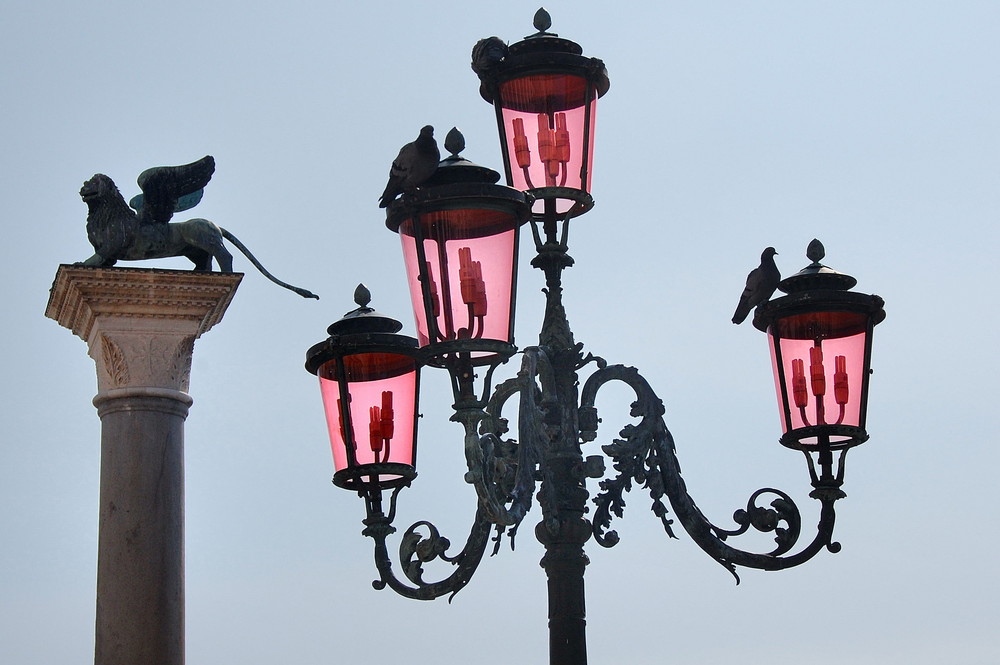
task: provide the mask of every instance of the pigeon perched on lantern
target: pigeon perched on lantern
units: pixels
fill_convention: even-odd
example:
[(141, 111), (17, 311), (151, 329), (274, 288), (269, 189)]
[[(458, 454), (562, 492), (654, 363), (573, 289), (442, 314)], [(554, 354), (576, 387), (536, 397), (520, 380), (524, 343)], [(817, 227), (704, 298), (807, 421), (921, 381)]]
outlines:
[(391, 166), (388, 181), (379, 201), (379, 207), (385, 208), (402, 193), (412, 191), (424, 183), (436, 171), (440, 158), (440, 153), (433, 135), (434, 127), (429, 125), (422, 127), (416, 140), (403, 146)]
[(774, 262), (774, 257), (777, 253), (773, 247), (768, 247), (762, 252), (760, 266), (751, 271), (747, 278), (746, 285), (732, 319), (733, 324), (740, 324), (745, 320), (752, 309), (770, 298), (779, 284), (781, 278), (780, 273)]

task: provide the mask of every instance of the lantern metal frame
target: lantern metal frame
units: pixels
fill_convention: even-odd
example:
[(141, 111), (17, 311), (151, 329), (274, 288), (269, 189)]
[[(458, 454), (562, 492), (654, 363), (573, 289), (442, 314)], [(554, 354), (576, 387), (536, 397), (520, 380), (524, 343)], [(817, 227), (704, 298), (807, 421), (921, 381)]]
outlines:
[[(419, 190), (406, 193), (387, 207), (386, 227), (402, 236), (404, 223), (411, 222), (417, 260), (421, 299), (420, 306), (427, 326), (428, 342), (421, 349), (423, 364), (448, 369), (453, 379), (453, 393), (457, 404), (484, 405), (489, 393), (492, 375), (496, 368), (516, 353), (517, 348), (513, 342), (520, 227), (528, 220), (533, 199), (531, 195), (497, 183), (501, 176), (491, 169), (477, 165), (460, 156), (465, 147), (465, 138), (457, 128), (452, 128), (446, 137), (445, 148), (452, 154), (441, 162), (435, 174)], [(434, 214), (460, 211), (500, 212), (506, 219), (498, 232), (513, 231), (509, 293), (508, 316), (505, 326), (508, 341), (488, 338), (465, 338), (445, 339), (433, 310), (436, 294), (432, 293), (433, 277), (430, 273), (425, 247), (426, 238), (423, 219)], [(476, 368), (487, 366), (482, 391), (475, 390)], [(441, 290), (449, 289), (449, 280), (441, 276)], [(444, 243), (439, 243), (438, 253), (445, 255)], [(455, 297), (442, 294), (446, 305)], [(447, 263), (439, 259), (440, 269)]]
[[(377, 590), (388, 587), (405, 597), (426, 600), (457, 593), (469, 583), (491, 541), (496, 554), (506, 536), (512, 547), (519, 527), (537, 499), (542, 515), (533, 532), (546, 551), (540, 563), (548, 578), (549, 656), (551, 665), (586, 665), (584, 571), (589, 562), (583, 547), (592, 536), (602, 547), (613, 547), (620, 541), (612, 522), (624, 515), (626, 493), (637, 487), (646, 490), (652, 500), (652, 510), (668, 537), (674, 538), (676, 521), (709, 556), (738, 578), (736, 567), (776, 571), (801, 565), (825, 549), (836, 554), (842, 546), (833, 540), (836, 502), (843, 497), (844, 450), (834, 472), (831, 449), (819, 450), (820, 472), (806, 450), (812, 491), (809, 495), (821, 503), (815, 533), (808, 541), (802, 538), (802, 516), (790, 494), (767, 486), (752, 493), (745, 506), (733, 512), (733, 526), (721, 527), (706, 518), (689, 493), (681, 473), (672, 436), (664, 420), (664, 404), (636, 368), (609, 364), (575, 341), (562, 300), (562, 272), (575, 263), (568, 251), (569, 220), (583, 209), (560, 215), (549, 206), (530, 220), (536, 253), (531, 265), (545, 273), (545, 313), (537, 345), (523, 349), (519, 372), (490, 390), (491, 376), (503, 358), (490, 365), (482, 398), (471, 389), (475, 369), (468, 363), (444, 363), (432, 350), (427, 362), (449, 370), (456, 398), (451, 419), (464, 427), (465, 479), (477, 492), (477, 511), (464, 545), (453, 554), (451, 541), (426, 519), (415, 522), (403, 533), (399, 550), (399, 576), (389, 556), (387, 539), (396, 530), (393, 524), (400, 487), (394, 488), (387, 507), (367, 500), (364, 534), (374, 539)], [(597, 440), (600, 419), (596, 405), (598, 394), (609, 383), (625, 385), (634, 396), (628, 416), (631, 420), (594, 455), (585, 455), (585, 447)], [(773, 535), (774, 546), (758, 552), (739, 548), (732, 541), (752, 531)], [(425, 580), (425, 565), (437, 560), (452, 565), (451, 573), (435, 581)], [(405, 193), (396, 205), (400, 211), (437, 194)], [(773, 307), (809, 307), (812, 296), (798, 293)], [(466, 340), (457, 340), (447, 349), (452, 357), (467, 355)], [(504, 412), (508, 405), (516, 406), (516, 434)], [(588, 480), (600, 480), (592, 498)], [(862, 296), (880, 304), (878, 296)], [(856, 295), (840, 294), (852, 302)]]
[[(368, 501), (380, 501), (382, 490), (391, 489), (397, 490), (409, 485), (416, 476), (417, 434), (417, 418), (409, 424), (412, 436), (411, 464), (395, 462), (358, 463), (355, 451), (357, 445), (355, 427), (350, 411), (350, 382), (345, 375), (343, 361), (345, 357), (374, 353), (395, 355), (412, 358), (414, 373), (414, 414), (419, 410), (420, 371), (423, 361), (416, 338), (398, 334), (403, 325), (394, 319), (385, 316), (368, 307), (370, 294), (364, 285), (359, 285), (355, 293), (355, 301), (360, 306), (329, 326), (327, 339), (311, 347), (306, 354), (305, 370), (319, 377), (322, 367), (333, 360), (337, 362), (337, 378), (342, 422), (351, 422), (352, 427), (343, 429), (347, 467), (334, 472), (333, 483), (339, 487), (356, 491)], [(393, 478), (382, 479), (387, 475)]]
[(580, 189), (563, 186), (531, 186), (526, 190), (537, 200), (544, 201), (544, 210), (531, 214), (534, 220), (543, 220), (554, 216), (556, 199), (573, 200), (573, 206), (560, 214), (565, 218), (580, 216), (594, 207), (594, 201), (586, 186), (591, 174), (593, 139), (592, 135), (594, 102), (609, 90), (610, 82), (607, 70), (601, 59), (583, 56), (582, 46), (548, 31), (552, 20), (543, 8), (535, 14), (533, 23), (538, 32), (508, 47), (496, 37), (481, 40), (474, 52), (473, 68), (481, 80), (480, 96), (494, 106), (506, 178), (510, 186), (515, 182), (508, 134), (503, 114), (504, 108), (501, 89), (504, 84), (518, 79), (536, 76), (561, 75), (576, 77), (585, 82), (583, 98), (584, 117), (582, 127)]

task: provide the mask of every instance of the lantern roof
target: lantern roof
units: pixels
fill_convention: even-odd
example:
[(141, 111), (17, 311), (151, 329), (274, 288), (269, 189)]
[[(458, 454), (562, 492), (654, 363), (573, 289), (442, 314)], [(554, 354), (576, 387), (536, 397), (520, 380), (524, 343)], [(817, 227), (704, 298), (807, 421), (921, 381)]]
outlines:
[(496, 36), (483, 39), (474, 47), (472, 67), (481, 79), (480, 95), (489, 103), (493, 103), (496, 96), (495, 86), (498, 82), (535, 73), (572, 73), (589, 78), (596, 88), (598, 97), (604, 96), (611, 84), (603, 60), (582, 56), (583, 50), (579, 44), (547, 31), (551, 26), (551, 17), (544, 8), (540, 8), (534, 16), (533, 23), (538, 32), (508, 46)]
[(878, 324), (885, 319), (884, 302), (880, 296), (849, 291), (858, 282), (854, 277), (837, 271), (820, 263), (825, 256), (825, 249), (819, 240), (815, 239), (809, 243), (806, 255), (813, 262), (797, 273), (779, 282), (778, 289), (789, 295), (772, 299), (756, 307), (752, 323), (756, 329), (766, 332), (774, 317), (831, 308), (835, 310), (865, 312), (871, 316), (873, 324)]
[(534, 198), (529, 194), (498, 183), (501, 176), (497, 171), (474, 163), (458, 154), (465, 148), (465, 138), (459, 129), (453, 127), (445, 138), (445, 149), (451, 154), (440, 162), (435, 172), (415, 192), (406, 193), (390, 203), (386, 210), (386, 227), (398, 233), (400, 225), (418, 209), (443, 209), (466, 205), (508, 211), (518, 226), (528, 220)]
[(372, 333), (395, 333), (402, 329), (402, 325), (399, 321), (378, 312), (368, 306), (371, 299), (371, 293), (364, 284), (359, 284), (355, 291), (354, 298), (359, 307), (346, 314), (339, 320), (329, 326), (327, 332), (332, 336)]
[(444, 147), (451, 154), (440, 162), (436, 171), (423, 185), (432, 186), (462, 183), (471, 183), (494, 184), (500, 180), (500, 174), (492, 169), (474, 163), (459, 155), (466, 147), (464, 135), (457, 127), (453, 127), (446, 135)]
[(822, 243), (817, 239), (813, 239), (807, 247), (806, 256), (813, 262), (797, 273), (779, 282), (778, 289), (787, 294), (797, 293), (809, 290), (824, 290), (845, 291), (850, 289), (856, 285), (857, 281), (854, 277), (837, 271), (820, 263), (825, 256), (825, 249)]
[(583, 49), (579, 44), (564, 38), (559, 38), (558, 34), (547, 32), (552, 23), (550, 14), (543, 8), (539, 8), (533, 18), (533, 25), (538, 32), (532, 35), (526, 36), (523, 41), (510, 45), (510, 55), (547, 51), (571, 53), (577, 55), (582, 55)]
[(307, 352), (305, 368), (314, 375), (324, 363), (337, 356), (371, 352), (387, 352), (416, 357), (418, 346), (417, 339), (396, 333), (403, 327), (401, 323), (368, 307), (372, 295), (364, 284), (359, 284), (355, 291), (355, 301), (359, 306), (328, 327), (329, 338), (313, 346)]

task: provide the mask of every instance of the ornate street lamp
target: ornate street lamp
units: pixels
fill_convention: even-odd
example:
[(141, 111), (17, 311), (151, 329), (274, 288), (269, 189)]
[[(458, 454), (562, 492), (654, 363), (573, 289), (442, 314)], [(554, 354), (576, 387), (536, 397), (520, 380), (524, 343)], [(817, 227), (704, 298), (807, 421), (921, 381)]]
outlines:
[(397, 334), (402, 324), (369, 308), (370, 294), (362, 284), (355, 291), (356, 308), (328, 328), (329, 338), (311, 348), (307, 354), (306, 369), (319, 377), (321, 391), (330, 437), (335, 469), (333, 482), (340, 487), (357, 491), (371, 501), (378, 501), (381, 490), (405, 487), (415, 476), (417, 406), (419, 383), (419, 368), (416, 339)]
[[(779, 283), (778, 288), (789, 295), (772, 300), (757, 308), (753, 325), (768, 334), (783, 434), (779, 441), (785, 446), (805, 452), (815, 482), (822, 478), (831, 489), (838, 489), (843, 480), (843, 457), (847, 449), (867, 441), (866, 421), (873, 327), (886, 318), (881, 297), (848, 291), (857, 283), (853, 277), (833, 270), (819, 263), (826, 251), (818, 240), (813, 240), (807, 249), (807, 257), (813, 262), (801, 271)], [(837, 475), (831, 473), (833, 451), (842, 451)], [(817, 479), (812, 453), (816, 454), (822, 471)]]
[[(512, 540), (536, 498), (542, 515), (533, 532), (546, 550), (541, 562), (548, 578), (551, 664), (586, 665), (584, 573), (588, 560), (583, 547), (592, 535), (601, 546), (612, 547), (620, 540), (610, 524), (625, 511), (625, 493), (636, 487), (649, 491), (654, 512), (670, 537), (676, 520), (702, 549), (736, 576), (736, 566), (774, 570), (800, 565), (825, 548), (836, 553), (841, 547), (832, 540), (836, 501), (843, 497), (843, 454), (868, 438), (865, 426), (872, 329), (884, 316), (880, 297), (849, 292), (855, 281), (819, 264), (823, 251), (815, 240), (808, 253), (814, 264), (779, 285), (788, 295), (759, 305), (753, 324), (769, 334), (783, 427), (782, 444), (806, 453), (814, 497), (821, 505), (816, 534), (800, 546), (801, 515), (790, 495), (767, 487), (753, 493), (728, 530), (710, 523), (685, 489), (661, 400), (635, 368), (608, 364), (575, 342), (562, 302), (562, 271), (573, 264), (567, 245), (569, 219), (590, 210), (594, 102), (608, 87), (601, 61), (583, 59), (579, 46), (548, 33), (548, 17), (540, 10), (534, 25), (540, 32), (507, 49), (496, 37), (480, 41), (473, 52), (473, 68), (481, 76), (483, 97), (495, 102), (509, 186), (496, 185), (496, 174), (458, 158), (463, 142), (453, 132), (445, 146), (453, 155), (442, 162), (434, 177), (387, 206), (387, 226), (400, 234), (420, 341), (419, 362), (449, 371), (455, 396), (453, 419), (465, 429), (466, 481), (475, 487), (479, 505), (466, 543), (459, 553), (427, 520), (413, 523), (400, 538), (400, 578), (392, 566), (387, 543), (400, 490), (414, 478), (413, 470), (385, 479), (378, 459), (348, 460), (341, 484), (366, 496), (365, 534), (375, 540), (376, 588), (388, 586), (407, 597), (425, 600), (459, 592), (471, 579), (494, 531), (495, 553), (505, 535)], [(546, 308), (538, 345), (523, 349), (520, 372), (491, 389), (493, 371), (515, 352), (512, 338), (518, 228), (529, 217), (537, 253), (531, 264), (546, 274)], [(338, 388), (326, 390), (342, 400), (328, 417), (334, 441), (346, 393), (355, 394), (339, 365), (358, 349), (373, 350), (331, 326), (331, 340), (310, 350), (307, 367), (314, 372), (330, 365)], [(597, 394), (610, 382), (623, 382), (634, 394), (629, 423), (597, 454), (583, 455), (598, 434)], [(774, 548), (766, 552), (743, 551), (730, 542), (751, 529), (774, 535)], [(570, 157), (555, 164), (543, 157), (552, 146), (543, 135), (547, 122), (557, 149), (565, 126)], [(424, 579), (424, 565), (436, 559), (452, 564), (452, 574), (434, 583)], [(372, 498), (372, 488), (392, 487), (388, 508)], [(516, 400), (516, 436), (511, 436), (504, 408)], [(477, 368), (487, 367), (481, 394), (473, 386)], [(592, 499), (587, 479), (601, 479)], [(838, 469), (833, 471), (833, 453), (841, 454)], [(605, 473), (605, 458), (611, 459), (613, 472)], [(550, 92), (554, 81), (564, 93)]]

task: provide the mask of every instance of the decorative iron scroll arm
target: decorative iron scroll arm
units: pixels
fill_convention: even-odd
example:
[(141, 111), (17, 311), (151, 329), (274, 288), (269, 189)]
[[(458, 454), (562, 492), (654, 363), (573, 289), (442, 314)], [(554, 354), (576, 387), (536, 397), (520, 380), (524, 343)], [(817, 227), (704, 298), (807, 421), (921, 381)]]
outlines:
[[(841, 546), (831, 540), (835, 519), (834, 502), (844, 494), (837, 489), (817, 486), (811, 495), (822, 502), (816, 537), (799, 552), (784, 557), (796, 544), (800, 536), (801, 518), (798, 508), (789, 496), (780, 490), (767, 488), (756, 491), (750, 498), (746, 509), (736, 511), (734, 519), (740, 527), (734, 530), (724, 530), (711, 523), (703, 514), (687, 491), (675, 450), (674, 441), (663, 419), (664, 409), (662, 402), (635, 368), (616, 365), (599, 369), (589, 377), (582, 390), (580, 411), (581, 439), (587, 442), (595, 439), (598, 420), (594, 401), (599, 388), (609, 381), (620, 381), (631, 387), (637, 397), (630, 413), (640, 421), (621, 430), (621, 438), (602, 448), (613, 460), (617, 475), (600, 482), (601, 492), (594, 500), (597, 507), (593, 522), (595, 538), (602, 546), (609, 547), (619, 542), (617, 532), (608, 529), (613, 516), (622, 517), (625, 504), (623, 494), (631, 489), (633, 482), (648, 489), (653, 500), (653, 511), (660, 519), (669, 536), (674, 537), (667, 509), (661, 498), (666, 495), (677, 519), (692, 538), (705, 552), (736, 576), (735, 565), (773, 571), (803, 564), (825, 547), (835, 553)], [(727, 538), (744, 534), (751, 526), (761, 532), (775, 532), (776, 548), (768, 553), (754, 553), (734, 548), (726, 542)], [(766, 494), (777, 496), (767, 507), (757, 505), (757, 499)]]
[[(446, 594), (455, 595), (469, 582), (478, 567), (486, 548), (493, 525), (486, 519), (482, 509), (477, 511), (466, 545), (460, 552), (454, 555), (446, 554), (450, 546), (450, 540), (442, 536), (434, 525), (426, 521), (419, 521), (410, 526), (403, 534), (399, 548), (400, 565), (405, 576), (412, 584), (408, 584), (396, 577), (388, 550), (387, 537), (397, 530), (391, 524), (395, 511), (396, 498), (402, 487), (396, 487), (390, 498), (390, 510), (388, 515), (382, 512), (380, 497), (365, 497), (369, 516), (364, 520), (365, 528), (362, 533), (375, 541), (374, 558), (380, 578), (372, 582), (373, 587), (380, 590), (388, 586), (403, 597), (420, 600), (432, 600)], [(446, 579), (431, 583), (423, 581), (423, 564), (438, 558), (457, 567)], [(419, 529), (426, 529), (427, 534), (421, 534)]]
[[(383, 512), (381, 492), (377, 490), (363, 492), (368, 515), (363, 533), (375, 541), (375, 563), (381, 577), (372, 584), (377, 589), (389, 587), (404, 597), (421, 600), (430, 600), (446, 594), (454, 595), (470, 581), (484, 554), (491, 530), (496, 530), (494, 553), (498, 550), (505, 528), (512, 544), (518, 527), (531, 506), (535, 488), (535, 475), (544, 444), (540, 435), (541, 412), (535, 402), (540, 392), (536, 379), (545, 381), (551, 370), (543, 350), (535, 347), (525, 350), (521, 371), (514, 377), (497, 386), (485, 410), (474, 407), (456, 409), (452, 419), (465, 426), (465, 450), (468, 468), (465, 479), (476, 488), (479, 506), (467, 543), (460, 553), (451, 556), (446, 553), (451, 544), (431, 522), (417, 521), (404, 532), (399, 549), (401, 568), (409, 584), (395, 576), (386, 539), (397, 530), (392, 526), (398, 493), (403, 488), (397, 487), (390, 496), (388, 514)], [(508, 425), (501, 415), (503, 404), (515, 395), (519, 396), (518, 441), (501, 439)], [(457, 567), (445, 580), (430, 583), (423, 580), (423, 564), (439, 558)]]
[[(541, 431), (542, 411), (537, 403), (542, 393), (538, 384), (539, 378), (543, 384), (552, 370), (544, 352), (535, 346), (524, 350), (521, 368), (516, 376), (503, 382), (496, 387), (485, 409), (458, 409), (452, 418), (465, 426), (465, 447), (468, 470), (464, 479), (476, 488), (480, 508), (486, 519), (498, 527), (497, 549), (502, 531), (506, 528), (512, 544), (519, 525), (531, 507), (536, 485), (536, 471), (539, 467), (545, 442)], [(518, 439), (501, 438), (508, 432), (508, 421), (502, 415), (503, 406), (514, 396), (518, 396)]]

